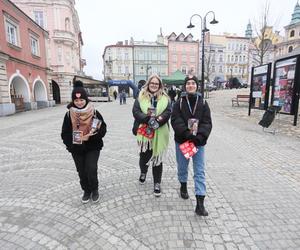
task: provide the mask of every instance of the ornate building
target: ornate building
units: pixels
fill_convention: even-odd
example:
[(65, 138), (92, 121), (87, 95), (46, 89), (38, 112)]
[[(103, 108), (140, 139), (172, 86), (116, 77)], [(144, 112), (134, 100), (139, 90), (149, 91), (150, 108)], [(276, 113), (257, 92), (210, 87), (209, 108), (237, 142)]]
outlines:
[(14, 3), (42, 27), (49, 32), (49, 38), (47, 46), (47, 56), (48, 64), (52, 71), (51, 74), (50, 84), (51, 86), (50, 91), (56, 103), (64, 102), (68, 102), (70, 99), (72, 87), (72, 83), (74, 76), (82, 74), (82, 69), (85, 61), (81, 59), (81, 48), (83, 44), (79, 23), (79, 20), (77, 12), (75, 8), (75, 0), (13, 0)]
[(276, 47), (276, 56), (278, 57), (286, 55), (291, 52), (295, 50), (300, 48), (300, 6), (298, 2), (297, 2), (294, 9), (290, 23), (286, 26), (284, 27), (285, 31), (285, 36), (283, 42), (277, 44)]

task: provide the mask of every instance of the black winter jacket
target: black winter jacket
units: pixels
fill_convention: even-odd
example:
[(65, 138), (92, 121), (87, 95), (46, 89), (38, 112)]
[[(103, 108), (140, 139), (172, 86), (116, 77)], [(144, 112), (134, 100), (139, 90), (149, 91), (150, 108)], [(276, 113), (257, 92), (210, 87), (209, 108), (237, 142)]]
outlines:
[[(138, 98), (137, 98), (134, 103), (132, 111), (134, 119), (134, 124), (132, 129), (132, 133), (135, 135), (137, 135), (137, 131), (140, 124), (147, 124), (150, 118), (151, 117), (142, 112)], [(171, 104), (172, 103), (168, 102), (168, 106), (159, 116), (163, 119), (157, 120), (159, 124), (160, 127), (167, 123), (171, 115)]]
[(98, 131), (98, 133), (90, 137), (88, 141), (85, 141), (81, 144), (73, 144), (72, 141), (72, 126), (71, 119), (69, 111), (66, 113), (64, 119), (62, 127), (61, 137), (65, 145), (67, 150), (72, 153), (84, 153), (88, 151), (97, 150), (101, 150), (103, 146), (103, 142), (102, 138), (105, 136), (106, 132), (106, 124), (103, 119), (102, 115), (96, 110), (96, 115), (98, 119), (102, 121), (100, 128)]
[[(185, 142), (188, 140), (192, 140), (196, 146), (203, 146), (205, 145), (210, 134), (212, 128), (212, 124), (210, 110), (208, 105), (206, 101), (200, 96), (199, 97), (197, 105), (194, 116), (190, 112), (187, 101), (187, 96), (184, 92), (179, 99), (174, 103), (173, 110), (171, 118), (171, 124), (173, 128), (175, 133), (174, 137), (176, 142), (180, 144)], [(197, 136), (192, 135), (188, 127), (188, 119), (195, 118), (199, 120)], [(191, 109), (193, 110), (195, 105), (196, 95), (192, 97), (188, 97), (190, 98)]]

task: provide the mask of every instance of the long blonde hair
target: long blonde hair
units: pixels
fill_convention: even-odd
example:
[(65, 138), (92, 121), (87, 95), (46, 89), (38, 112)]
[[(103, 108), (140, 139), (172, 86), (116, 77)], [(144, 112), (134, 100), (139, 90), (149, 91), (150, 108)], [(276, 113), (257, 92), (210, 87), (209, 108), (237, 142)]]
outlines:
[[(146, 83), (143, 87), (140, 93), (140, 98), (145, 98), (150, 100), (153, 95), (157, 96), (158, 100), (161, 96), (166, 95), (168, 98), (168, 96), (164, 89), (164, 86), (160, 77), (156, 74), (152, 74), (148, 79)], [(151, 79), (156, 78), (159, 82), (159, 88), (157, 92), (153, 94), (149, 91), (149, 83), (153, 80)]]

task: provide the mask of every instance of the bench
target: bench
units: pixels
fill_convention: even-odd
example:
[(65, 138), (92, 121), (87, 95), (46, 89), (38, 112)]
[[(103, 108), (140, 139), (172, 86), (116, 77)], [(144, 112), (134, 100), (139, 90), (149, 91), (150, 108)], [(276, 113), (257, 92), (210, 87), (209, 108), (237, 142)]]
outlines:
[(249, 103), (249, 97), (251, 96), (247, 95), (237, 94), (237, 96), (233, 98), (232, 99), (232, 105), (233, 107), (235, 103), (237, 105), (238, 107), (241, 102), (248, 103)]

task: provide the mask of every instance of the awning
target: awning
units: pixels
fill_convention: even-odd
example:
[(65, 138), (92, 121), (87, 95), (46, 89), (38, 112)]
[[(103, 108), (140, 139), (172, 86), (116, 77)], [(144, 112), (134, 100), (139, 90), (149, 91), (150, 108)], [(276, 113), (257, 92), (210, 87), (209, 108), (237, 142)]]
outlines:
[(170, 76), (166, 77), (162, 79), (163, 83), (167, 85), (182, 85), (184, 84), (184, 80), (186, 77), (185, 73), (184, 75), (180, 70), (178, 70), (175, 72)]
[(130, 80), (109, 80), (107, 81), (109, 86), (120, 86), (129, 85), (133, 85), (133, 82)]

